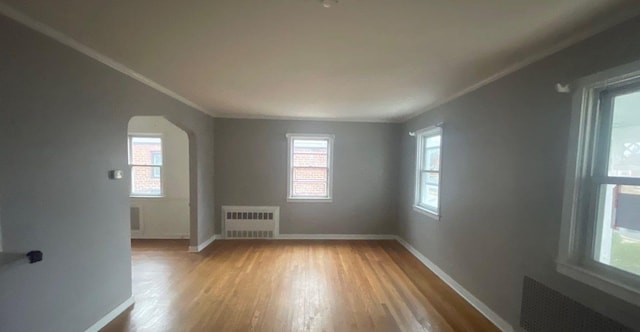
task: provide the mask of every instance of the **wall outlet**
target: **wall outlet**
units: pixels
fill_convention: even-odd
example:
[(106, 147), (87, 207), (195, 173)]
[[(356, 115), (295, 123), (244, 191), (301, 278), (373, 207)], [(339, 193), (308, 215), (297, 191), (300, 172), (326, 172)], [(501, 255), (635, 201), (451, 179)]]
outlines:
[(124, 175), (124, 174), (123, 170), (112, 170), (110, 171), (109, 172), (109, 178), (113, 180), (118, 180), (123, 179)]

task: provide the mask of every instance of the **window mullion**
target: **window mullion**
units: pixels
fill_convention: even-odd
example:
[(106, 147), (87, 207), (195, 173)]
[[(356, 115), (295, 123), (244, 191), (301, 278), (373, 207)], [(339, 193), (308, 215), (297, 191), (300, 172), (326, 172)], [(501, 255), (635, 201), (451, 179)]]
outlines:
[(612, 127), (612, 120), (613, 114), (612, 110), (613, 104), (613, 99), (611, 94), (605, 91), (601, 93), (598, 106), (596, 113), (596, 129), (593, 140), (594, 144), (593, 169), (592, 174), (596, 177), (603, 177), (608, 175), (609, 150)]
[(610, 184), (617, 185), (640, 186), (640, 178), (622, 177), (597, 176), (593, 176), (592, 179), (592, 183), (598, 185)]
[(163, 165), (144, 164), (129, 164), (129, 166), (134, 167), (162, 167)]
[(328, 169), (328, 167), (311, 166), (292, 166), (293, 169)]

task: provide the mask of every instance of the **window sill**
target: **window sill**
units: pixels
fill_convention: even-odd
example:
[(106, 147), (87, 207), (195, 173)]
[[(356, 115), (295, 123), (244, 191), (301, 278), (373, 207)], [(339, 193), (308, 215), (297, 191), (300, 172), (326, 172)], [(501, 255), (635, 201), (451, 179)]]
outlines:
[(425, 209), (418, 206), (413, 206), (413, 210), (419, 213), (427, 216), (438, 221), (440, 220), (440, 216), (430, 211)]
[(136, 199), (161, 199), (166, 197), (164, 195), (160, 196), (153, 196), (135, 195), (131, 195), (128, 197)]
[(619, 281), (588, 268), (588, 267), (566, 262), (558, 261), (556, 264), (556, 268), (559, 273), (591, 286), (604, 292), (640, 307), (640, 290), (625, 284)]
[(329, 203), (333, 202), (332, 198), (294, 198), (288, 197), (287, 200), (287, 202), (314, 202), (325, 203)]

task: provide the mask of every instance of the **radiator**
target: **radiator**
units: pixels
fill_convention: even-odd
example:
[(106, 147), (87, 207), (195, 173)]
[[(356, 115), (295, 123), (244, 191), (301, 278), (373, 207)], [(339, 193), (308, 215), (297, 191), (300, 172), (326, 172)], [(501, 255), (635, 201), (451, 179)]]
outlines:
[(529, 277), (524, 277), (520, 325), (529, 332), (632, 332), (633, 330), (609, 318), (602, 315), (566, 296)]
[(279, 233), (279, 206), (222, 206), (223, 234), (226, 239), (253, 239), (276, 238)]
[(141, 207), (137, 206), (131, 206), (130, 209), (130, 223), (131, 227), (130, 228), (132, 233), (141, 233), (143, 228), (142, 215), (142, 211)]

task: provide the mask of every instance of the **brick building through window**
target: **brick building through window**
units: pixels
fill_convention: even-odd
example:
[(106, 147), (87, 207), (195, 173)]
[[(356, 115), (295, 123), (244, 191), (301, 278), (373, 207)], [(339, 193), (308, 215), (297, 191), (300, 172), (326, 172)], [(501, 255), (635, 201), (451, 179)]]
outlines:
[(162, 151), (162, 138), (157, 136), (129, 136), (129, 163), (131, 171), (131, 196), (163, 196), (162, 175), (162, 168), (163, 164)]
[(326, 200), (331, 198), (331, 162), (332, 136), (312, 135), (288, 135), (289, 139), (290, 166), (289, 169), (289, 199), (324, 199)]

